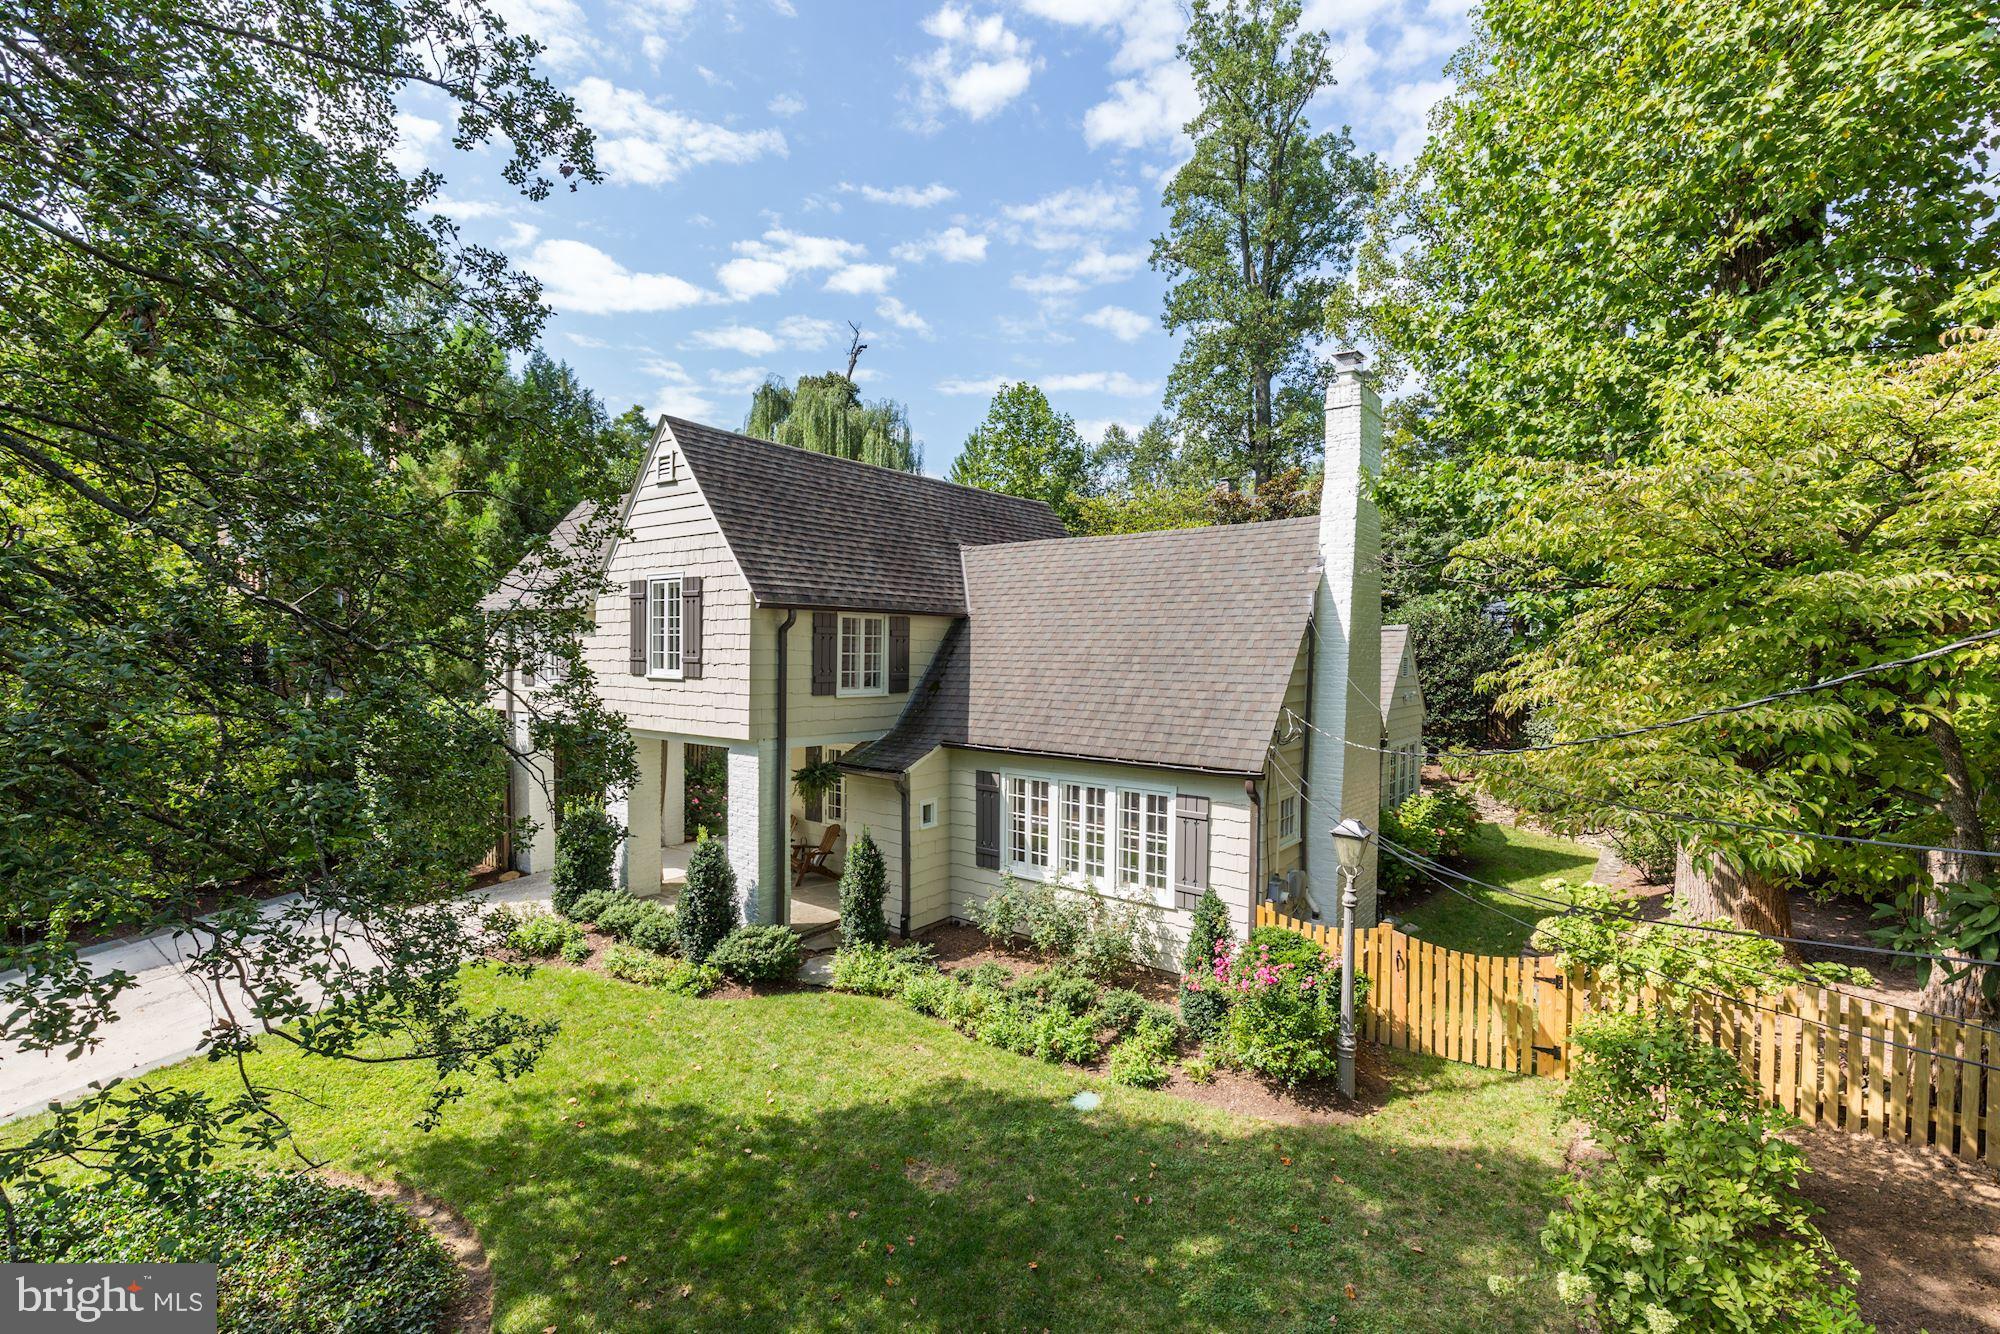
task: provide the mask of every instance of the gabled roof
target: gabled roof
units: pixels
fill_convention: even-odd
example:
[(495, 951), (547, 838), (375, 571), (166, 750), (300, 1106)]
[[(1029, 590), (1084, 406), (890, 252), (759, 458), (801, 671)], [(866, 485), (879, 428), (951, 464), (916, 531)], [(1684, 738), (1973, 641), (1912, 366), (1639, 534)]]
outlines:
[(895, 727), (884, 737), (843, 757), (843, 767), (898, 773), (937, 745), (1095, 759), (1246, 775), (1260, 772), (1307, 624), (1319, 575), (1316, 516), (1267, 523), (979, 547), (962, 553), (970, 619), (940, 650)]
[[(479, 605), (484, 612), (503, 612), (516, 608), (539, 607), (543, 596), (557, 581), (557, 569), (564, 566), (585, 569), (601, 569), (609, 553), (616, 530), (608, 524), (593, 523), (600, 511), (593, 501), (580, 502), (550, 532), (546, 545), (525, 557)], [(580, 566), (572, 565), (572, 557), (585, 557)]]
[(1381, 634), (1380, 659), (1381, 665), (1379, 706), (1385, 720), (1391, 711), (1397, 691), (1401, 683), (1400, 670), (1410, 635), (1408, 624), (1382, 625)]
[(807, 451), (667, 416), (663, 425), (688, 462), (759, 605), (963, 615), (967, 609), (959, 548), (1063, 536), (1064, 528), (1047, 504)]

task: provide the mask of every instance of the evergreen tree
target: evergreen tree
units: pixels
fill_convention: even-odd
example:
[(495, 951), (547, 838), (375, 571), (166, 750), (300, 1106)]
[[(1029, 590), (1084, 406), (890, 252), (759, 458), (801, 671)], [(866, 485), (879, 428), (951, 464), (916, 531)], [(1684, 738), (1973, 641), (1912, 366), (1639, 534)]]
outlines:
[(688, 865), (685, 884), (676, 906), (676, 937), (683, 957), (694, 963), (705, 962), (718, 943), (740, 924), (738, 888), (734, 871), (728, 860), (726, 845), (720, 839), (699, 839)]
[(839, 885), (839, 913), (842, 938), (845, 944), (881, 945), (888, 940), (888, 931), (884, 915), (884, 902), (887, 885), (885, 864), (880, 851), (868, 830), (863, 828), (848, 850)]
[(1070, 415), (1053, 410), (1044, 393), (1030, 382), (1004, 384), (994, 396), (985, 420), (969, 435), (949, 474), (956, 483), (1046, 501), (1067, 526), (1076, 527), (1079, 501), (1092, 489), (1090, 455)]

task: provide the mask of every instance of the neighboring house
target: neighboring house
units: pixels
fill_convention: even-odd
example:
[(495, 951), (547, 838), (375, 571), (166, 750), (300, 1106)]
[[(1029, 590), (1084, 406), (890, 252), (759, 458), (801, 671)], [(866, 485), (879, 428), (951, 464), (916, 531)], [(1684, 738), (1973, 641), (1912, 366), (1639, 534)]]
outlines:
[[(1376, 823), (1382, 778), (1383, 692), (1376, 514), (1366, 481), (1380, 464), (1380, 407), (1355, 354), (1344, 354), (1328, 399), (1328, 457), (1320, 517), (1114, 537), (1068, 538), (1046, 505), (807, 452), (664, 417), (622, 513), (623, 535), (596, 553), (607, 577), (584, 648), (604, 702), (628, 720), (639, 749), (639, 781), (613, 805), (629, 832), (621, 867), (628, 887), (645, 894), (672, 885), (687, 855), (680, 812), (688, 746), (727, 751), (729, 852), (748, 919), (813, 924), (831, 919), (831, 884), (793, 883), (792, 852), (841, 828), (831, 866), (857, 831), (869, 830), (889, 865), (889, 922), (905, 934), (966, 912), (1005, 876), (1046, 878), (1159, 907), (1177, 936), (1204, 887), (1216, 888), (1243, 933), (1267, 884), (1296, 872), (1308, 906), (1331, 918), (1339, 889), (1326, 832), (1343, 814)], [(549, 864), (548, 756), (517, 764), (517, 811), (544, 828), (516, 852), (522, 870)], [(822, 757), (838, 761), (840, 783), (809, 807), (790, 775)], [(1373, 854), (1361, 882), (1365, 922), (1374, 920)], [(509, 590), (533, 589), (532, 572), (515, 572)], [(487, 602), (501, 613), (521, 594), (512, 590)], [(1415, 680), (1400, 652), (1397, 679)]]
[(1408, 625), (1389, 625), (1382, 628), (1381, 654), (1382, 672), (1380, 707), (1384, 720), (1380, 781), (1384, 808), (1395, 806), (1420, 791), (1423, 756), (1424, 699), (1416, 668), (1413, 645)]

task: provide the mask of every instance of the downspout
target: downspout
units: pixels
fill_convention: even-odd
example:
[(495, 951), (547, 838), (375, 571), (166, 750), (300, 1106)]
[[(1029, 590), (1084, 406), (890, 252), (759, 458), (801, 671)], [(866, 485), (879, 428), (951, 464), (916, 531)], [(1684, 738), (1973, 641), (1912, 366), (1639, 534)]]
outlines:
[(778, 627), (776, 661), (776, 691), (774, 727), (777, 752), (776, 776), (778, 836), (785, 841), (781, 843), (779, 863), (783, 868), (775, 918), (777, 925), (790, 924), (791, 868), (788, 828), (789, 802), (787, 720), (788, 683), (788, 636), (797, 618), (797, 607), (788, 607), (784, 618)]
[(1253, 778), (1244, 780), (1244, 788), (1249, 805), (1252, 836), (1250, 854), (1250, 920), (1247, 929), (1254, 929), (1256, 924), (1256, 908), (1262, 900), (1261, 859), (1263, 836), (1263, 817), (1258, 780)]
[(1309, 876), (1309, 850), (1315, 839), (1309, 836), (1310, 822), (1308, 815), (1311, 808), (1308, 798), (1311, 778), (1310, 764), (1313, 747), (1310, 740), (1315, 692), (1317, 637), (1315, 619), (1309, 615), (1307, 633), (1307, 676), (1305, 702), (1306, 725), (1299, 768), (1301, 792), (1299, 796), (1298, 828), (1301, 836), (1298, 847), (1298, 868), (1302, 882)]
[(904, 772), (897, 775), (896, 785), (899, 797), (901, 824), (900, 853), (900, 888), (901, 892), (899, 937), (905, 940), (909, 937), (912, 907), (912, 851), (913, 841), (910, 822), (911, 806), (908, 773)]

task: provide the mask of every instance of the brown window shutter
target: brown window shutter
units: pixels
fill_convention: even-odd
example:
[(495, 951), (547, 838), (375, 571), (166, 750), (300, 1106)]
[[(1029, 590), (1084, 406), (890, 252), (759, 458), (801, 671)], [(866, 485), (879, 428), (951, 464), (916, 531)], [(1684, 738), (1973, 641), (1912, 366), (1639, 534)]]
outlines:
[(888, 621), (888, 655), (887, 688), (890, 693), (906, 693), (910, 687), (910, 618), (906, 616), (891, 616)]
[(998, 773), (990, 771), (977, 771), (975, 776), (976, 784), (976, 823), (975, 860), (978, 867), (997, 870), (1000, 865), (1000, 794)]
[(1175, 905), (1177, 909), (1190, 910), (1197, 906), (1209, 883), (1210, 799), (1180, 794), (1176, 799), (1176, 851)]
[(630, 675), (643, 676), (647, 673), (647, 636), (648, 580), (634, 579), (629, 586), (630, 630)]
[(836, 694), (838, 615), (833, 612), (814, 612), (812, 623), (812, 681), (811, 692), (814, 696)]
[[(812, 822), (819, 822), (823, 819), (822, 800), (823, 794), (815, 792), (805, 806), (805, 820)], [(805, 762), (808, 767), (817, 766), (821, 761), (823, 751), (822, 747), (812, 746), (805, 749)]]
[(703, 672), (703, 582), (700, 576), (685, 576), (682, 581), (682, 660), (683, 678), (689, 680), (701, 679)]

